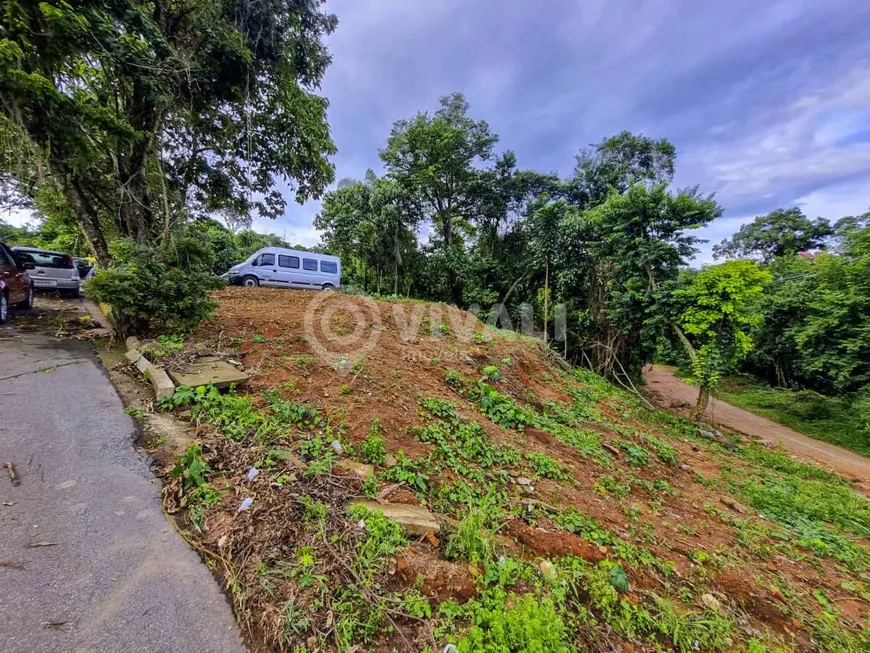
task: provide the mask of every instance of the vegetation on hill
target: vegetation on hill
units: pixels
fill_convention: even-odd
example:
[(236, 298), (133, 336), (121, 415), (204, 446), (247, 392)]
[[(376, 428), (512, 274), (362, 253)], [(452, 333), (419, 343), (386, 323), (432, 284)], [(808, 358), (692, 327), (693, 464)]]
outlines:
[[(160, 406), (196, 423), (199, 439), (176, 464), (167, 462), (166, 504), (188, 537), (226, 582), (240, 623), (255, 647), (282, 650), (441, 650), (450, 642), (461, 651), (671, 650), (682, 651), (863, 651), (870, 642), (867, 620), (870, 504), (837, 475), (744, 440), (728, 447), (698, 436), (692, 423), (668, 413), (648, 410), (643, 401), (588, 371), (560, 365), (539, 340), (489, 328), (446, 306), (371, 301), (338, 295), (322, 297), (302, 291), (229, 289), (218, 292), (216, 319), (187, 338), (182, 349), (162, 352), (180, 362), (191, 352), (208, 350), (241, 361), (253, 374), (250, 388), (228, 392), (182, 388)], [(314, 310), (311, 323), (335, 334), (359, 324), (359, 310), (372, 311), (358, 337), (377, 339), (367, 356), (322, 357), (306, 330), (305, 310)], [(422, 505), (438, 517), (440, 532), (411, 535), (370, 507), (353, 506), (367, 496), (384, 506)], [(407, 315), (416, 308), (428, 316), (409, 333)]]

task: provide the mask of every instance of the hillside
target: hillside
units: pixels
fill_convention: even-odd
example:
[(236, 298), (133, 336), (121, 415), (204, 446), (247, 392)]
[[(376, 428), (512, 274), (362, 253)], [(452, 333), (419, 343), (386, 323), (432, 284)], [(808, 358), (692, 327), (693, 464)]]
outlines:
[[(458, 309), (418, 302), (381, 302), (331, 293), (232, 288), (214, 294), (220, 303), (215, 319), (186, 340), (182, 351), (162, 352), (165, 366), (181, 365), (193, 355), (212, 354), (239, 363), (253, 376), (249, 387), (226, 394), (181, 390), (161, 408), (197, 425), (197, 441), (175, 467), (155, 442), (166, 476), (165, 507), (225, 582), (239, 620), (254, 650), (441, 650), (451, 642), (461, 651), (571, 651), (740, 650), (859, 651), (868, 649), (870, 503), (838, 476), (746, 440), (733, 444), (703, 437), (682, 417), (647, 409), (641, 401), (586, 371), (568, 368), (536, 340), (489, 328)], [(365, 497), (384, 504), (420, 505), (431, 512), (440, 527), (408, 532), (366, 508), (349, 504)]]

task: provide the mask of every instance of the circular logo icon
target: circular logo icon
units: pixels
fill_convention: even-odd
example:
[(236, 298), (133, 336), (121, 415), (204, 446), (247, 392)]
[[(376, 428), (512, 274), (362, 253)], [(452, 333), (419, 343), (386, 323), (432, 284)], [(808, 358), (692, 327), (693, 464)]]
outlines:
[(360, 364), (376, 345), (382, 329), (380, 310), (376, 302), (368, 297), (346, 295), (329, 292), (319, 292), (306, 305), (304, 317), (304, 336), (312, 352), (330, 365), (337, 373), (344, 374), (357, 371)]

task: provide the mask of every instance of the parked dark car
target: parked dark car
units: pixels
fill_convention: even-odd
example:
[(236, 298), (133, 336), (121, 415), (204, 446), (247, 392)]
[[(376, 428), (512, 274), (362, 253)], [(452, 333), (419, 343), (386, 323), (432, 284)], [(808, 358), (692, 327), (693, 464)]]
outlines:
[(27, 271), (35, 267), (32, 259), (28, 256), (15, 254), (4, 244), (0, 242), (0, 324), (4, 324), (7, 320), (10, 306), (14, 306), (28, 310), (32, 308), (34, 295), (33, 284)]

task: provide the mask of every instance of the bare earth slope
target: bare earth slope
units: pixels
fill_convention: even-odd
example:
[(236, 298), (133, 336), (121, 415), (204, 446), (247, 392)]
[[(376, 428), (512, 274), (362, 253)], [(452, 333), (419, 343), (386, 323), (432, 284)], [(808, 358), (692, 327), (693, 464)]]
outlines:
[[(217, 292), (217, 317), (185, 342), (184, 350), (159, 359), (167, 368), (182, 366), (198, 355), (220, 356), (250, 373), (250, 385), (229, 394), (180, 390), (167, 408), (196, 425), (199, 440), (169, 478), (165, 504), (226, 582), (250, 646), (258, 650), (441, 650), (450, 642), (463, 651), (656, 651), (862, 651), (868, 643), (870, 505), (845, 479), (766, 447), (744, 441), (733, 450), (697, 437), (694, 426), (672, 413), (646, 410), (641, 402), (590, 373), (566, 367), (536, 340), (488, 328), (464, 311), (420, 302), (383, 302), (331, 293), (232, 288)], [(389, 520), (351, 504), (365, 497), (389, 510), (391, 504), (413, 504), (430, 511), (440, 526), (403, 532)]]

